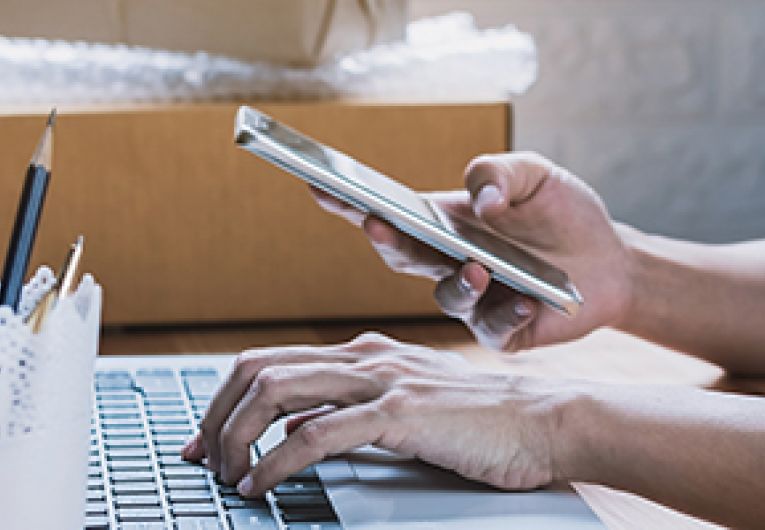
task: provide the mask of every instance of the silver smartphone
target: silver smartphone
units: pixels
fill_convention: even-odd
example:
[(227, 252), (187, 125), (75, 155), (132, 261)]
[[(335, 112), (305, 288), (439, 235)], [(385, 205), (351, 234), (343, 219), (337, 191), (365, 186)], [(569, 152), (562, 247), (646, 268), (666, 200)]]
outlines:
[(584, 301), (563, 271), (522, 249), (474, 218), (448, 214), (425, 196), (338, 151), (309, 138), (254, 109), (244, 106), (237, 113), (235, 128), (235, 140), (238, 145), (361, 211), (373, 214), (387, 221), (402, 231), (456, 260), (479, 262), (490, 271), (494, 279), (518, 291), (538, 299), (567, 315), (574, 316)]

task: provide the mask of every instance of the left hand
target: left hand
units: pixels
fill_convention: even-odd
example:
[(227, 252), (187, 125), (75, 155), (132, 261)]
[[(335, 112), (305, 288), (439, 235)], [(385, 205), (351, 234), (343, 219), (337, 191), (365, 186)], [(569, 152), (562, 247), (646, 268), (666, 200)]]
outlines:
[[(542, 380), (478, 371), (456, 354), (401, 343), (376, 334), (365, 334), (349, 343), (330, 347), (297, 347), (253, 350), (241, 354), (228, 378), (216, 394), (201, 424), (201, 432), (183, 448), (184, 459), (199, 461), (207, 456), (207, 464), (227, 484), (237, 483), (241, 495), (257, 496), (301, 469), (324, 458), (370, 444), (410, 456), (455, 471), (465, 477), (506, 489), (530, 489), (560, 478), (556, 465), (556, 444), (562, 443), (556, 432), (565, 385), (550, 385)], [(249, 447), (280, 415), (300, 413), (286, 439), (251, 468)], [(336, 408), (316, 414), (315, 408), (330, 404)]]

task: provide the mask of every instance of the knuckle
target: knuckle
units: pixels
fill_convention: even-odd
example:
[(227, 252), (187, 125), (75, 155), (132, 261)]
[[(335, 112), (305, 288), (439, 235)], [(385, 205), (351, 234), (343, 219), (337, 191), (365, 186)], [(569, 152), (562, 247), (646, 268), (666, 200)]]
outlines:
[(354, 350), (372, 352), (381, 350), (398, 344), (396, 341), (378, 332), (365, 332), (352, 339), (347, 346)]
[(300, 437), (300, 441), (306, 446), (312, 448), (317, 448), (321, 447), (330, 434), (328, 429), (324, 423), (320, 421), (308, 421), (301, 426), (296, 433)]
[(281, 386), (286, 378), (284, 372), (281, 368), (273, 367), (268, 367), (260, 372), (251, 385), (251, 391), (258, 394), (258, 396), (266, 400), (275, 399)]
[(228, 426), (224, 426), (221, 430), (218, 440), (219, 443), (222, 448), (230, 448), (236, 446), (238, 442), (238, 437), (235, 431)]
[(386, 394), (380, 401), (378, 407), (379, 411), (389, 417), (397, 417), (402, 415), (408, 406), (409, 402), (408, 396), (404, 390), (399, 388)]

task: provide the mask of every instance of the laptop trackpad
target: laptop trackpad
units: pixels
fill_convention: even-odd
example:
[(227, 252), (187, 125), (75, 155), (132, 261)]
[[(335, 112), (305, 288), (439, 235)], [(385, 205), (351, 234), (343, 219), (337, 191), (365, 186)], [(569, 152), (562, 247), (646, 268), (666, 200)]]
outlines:
[(503, 492), (462, 478), (454, 474), (411, 459), (373, 448), (363, 448), (339, 460), (324, 462), (317, 468), (344, 528), (368, 530), (386, 528), (393, 523), (397, 529), (429, 529), (460, 528), (546, 530), (583, 530), (606, 529), (580, 497), (571, 491), (539, 491), (520, 493)]

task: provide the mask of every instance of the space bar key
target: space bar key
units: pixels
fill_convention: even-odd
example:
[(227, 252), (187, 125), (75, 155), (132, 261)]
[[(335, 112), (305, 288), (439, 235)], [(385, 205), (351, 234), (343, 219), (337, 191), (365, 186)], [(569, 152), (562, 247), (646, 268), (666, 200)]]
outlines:
[(265, 509), (241, 508), (239, 509), (233, 509), (229, 511), (229, 520), (232, 530), (278, 530), (277, 525), (270, 511)]

